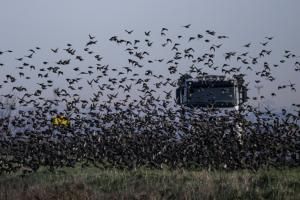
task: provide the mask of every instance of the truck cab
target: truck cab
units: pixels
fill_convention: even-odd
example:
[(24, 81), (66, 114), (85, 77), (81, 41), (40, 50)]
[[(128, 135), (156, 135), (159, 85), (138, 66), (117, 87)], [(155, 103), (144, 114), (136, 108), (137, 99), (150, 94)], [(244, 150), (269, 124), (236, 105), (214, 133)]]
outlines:
[(185, 74), (186, 75), (181, 76), (178, 82), (178, 87), (176, 91), (176, 100), (177, 104), (186, 106), (191, 107), (203, 107), (226, 108), (234, 108), (238, 110), (240, 105), (247, 101), (247, 89), (244, 85), (244, 81), (242, 76), (234, 76), (231, 78), (226, 78), (225, 76), (211, 75), (202, 76), (202, 77), (193, 78), (189, 75)]

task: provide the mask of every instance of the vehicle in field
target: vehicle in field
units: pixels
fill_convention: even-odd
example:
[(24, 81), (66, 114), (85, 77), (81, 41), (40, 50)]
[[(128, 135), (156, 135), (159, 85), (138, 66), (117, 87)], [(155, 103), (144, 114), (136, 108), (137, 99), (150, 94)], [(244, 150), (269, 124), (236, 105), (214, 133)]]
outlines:
[(244, 85), (244, 81), (242, 76), (235, 76), (232, 78), (227, 78), (224, 76), (210, 75), (194, 78), (186, 74), (181, 76), (178, 82), (179, 86), (176, 91), (176, 96), (177, 104), (184, 105), (190, 107), (202, 107), (225, 108), (234, 108), (238, 110), (240, 105), (247, 101), (247, 89)]

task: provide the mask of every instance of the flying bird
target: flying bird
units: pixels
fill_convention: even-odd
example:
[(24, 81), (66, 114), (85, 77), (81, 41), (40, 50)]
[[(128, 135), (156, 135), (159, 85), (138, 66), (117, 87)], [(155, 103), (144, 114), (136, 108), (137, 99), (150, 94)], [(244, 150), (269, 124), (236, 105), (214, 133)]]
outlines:
[(187, 24), (187, 25), (182, 26), (185, 28), (190, 28), (191, 24)]

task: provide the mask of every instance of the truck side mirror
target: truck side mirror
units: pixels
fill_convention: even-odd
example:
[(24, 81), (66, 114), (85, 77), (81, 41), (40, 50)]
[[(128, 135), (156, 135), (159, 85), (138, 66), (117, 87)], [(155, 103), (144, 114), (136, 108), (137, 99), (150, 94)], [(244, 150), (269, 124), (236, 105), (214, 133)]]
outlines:
[(247, 97), (247, 91), (248, 89), (244, 86), (242, 86), (241, 90), (242, 88), (242, 100), (241, 98), (242, 103), (245, 103), (246, 102), (248, 98)]
[(181, 99), (180, 94), (181, 96), (181, 91), (182, 87), (180, 87), (176, 89), (176, 102), (177, 104), (181, 104), (180, 99)]

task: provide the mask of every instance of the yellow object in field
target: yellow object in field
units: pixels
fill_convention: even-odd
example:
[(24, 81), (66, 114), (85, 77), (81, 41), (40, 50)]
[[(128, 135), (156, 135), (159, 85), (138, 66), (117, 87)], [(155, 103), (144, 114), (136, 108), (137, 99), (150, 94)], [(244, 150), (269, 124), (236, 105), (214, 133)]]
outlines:
[(70, 122), (69, 119), (63, 116), (57, 115), (59, 116), (53, 117), (51, 121), (52, 125), (57, 126), (61, 126), (66, 127), (70, 126)]

